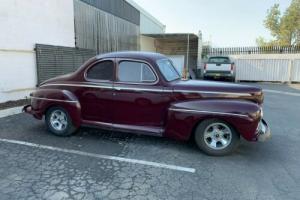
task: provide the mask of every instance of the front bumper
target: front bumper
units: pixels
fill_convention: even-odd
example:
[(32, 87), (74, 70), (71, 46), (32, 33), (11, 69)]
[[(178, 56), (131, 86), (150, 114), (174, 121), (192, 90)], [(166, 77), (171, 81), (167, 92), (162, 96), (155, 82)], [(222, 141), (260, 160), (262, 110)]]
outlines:
[(259, 124), (256, 132), (257, 141), (262, 142), (264, 142), (270, 139), (271, 137), (271, 133), (270, 129), (267, 124), (265, 120), (262, 119)]

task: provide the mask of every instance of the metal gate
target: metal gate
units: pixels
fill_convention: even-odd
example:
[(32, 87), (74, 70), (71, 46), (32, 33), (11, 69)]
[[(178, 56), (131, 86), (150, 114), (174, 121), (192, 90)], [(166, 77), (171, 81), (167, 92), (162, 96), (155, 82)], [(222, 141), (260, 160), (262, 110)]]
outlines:
[(66, 74), (74, 71), (90, 58), (95, 56), (96, 52), (95, 50), (66, 47), (58, 46), (45, 45), (41, 44), (36, 44), (36, 52), (37, 68), (37, 72), (38, 84), (39, 84), (46, 80), (57, 76)]
[(300, 82), (300, 59), (295, 59), (293, 62), (293, 66), (291, 72), (291, 81), (294, 82)]

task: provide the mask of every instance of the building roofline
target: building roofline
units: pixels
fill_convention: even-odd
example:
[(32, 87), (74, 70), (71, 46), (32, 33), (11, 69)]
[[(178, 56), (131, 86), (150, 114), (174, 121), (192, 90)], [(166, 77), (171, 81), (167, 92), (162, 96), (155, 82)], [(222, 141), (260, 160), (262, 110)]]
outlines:
[(161, 34), (141, 34), (141, 35), (154, 38), (159, 39), (168, 39), (172, 38), (183, 39), (187, 38), (189, 35), (190, 39), (197, 39), (198, 41), (198, 36), (196, 34), (192, 33), (163, 33)]
[(136, 1), (130, 0), (124, 0), (126, 1), (131, 5), (137, 9), (138, 10), (139, 10), (141, 14), (143, 14), (153, 21), (160, 26), (165, 28), (166, 26), (147, 11), (135, 2)]

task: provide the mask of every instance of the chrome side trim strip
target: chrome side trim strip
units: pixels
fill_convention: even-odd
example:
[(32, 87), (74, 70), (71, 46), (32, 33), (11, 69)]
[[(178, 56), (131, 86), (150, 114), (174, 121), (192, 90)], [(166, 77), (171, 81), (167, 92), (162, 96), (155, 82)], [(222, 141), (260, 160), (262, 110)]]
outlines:
[(139, 91), (144, 92), (142, 91), (149, 92), (164, 92), (164, 90), (162, 89), (157, 89), (141, 88), (125, 87), (114, 87), (115, 90), (124, 90), (135, 91)]
[(46, 84), (39, 87), (56, 86), (63, 86), (80, 87), (95, 88), (108, 89), (123, 90), (136, 91), (140, 91), (157, 92), (164, 92), (164, 90), (162, 89), (156, 89), (144, 88), (128, 87), (118, 87), (108, 86), (96, 85), (80, 84)]
[(118, 86), (116, 87), (112, 86), (98, 85), (82, 84), (82, 83), (77, 84), (73, 84), (57, 83), (59, 84), (53, 83), (49, 83), (51, 84), (46, 84), (39, 87), (56, 86), (65, 86), (78, 87), (97, 88), (108, 89), (125, 90), (142, 91), (157, 92), (170, 93), (174, 92), (185, 93), (193, 93), (212, 94), (218, 94), (236, 96), (246, 96), (251, 97), (252, 95), (248, 93), (242, 93), (224, 92), (205, 91), (182, 90), (158, 89), (143, 88), (131, 87), (122, 87)]
[(67, 86), (76, 87), (80, 87), (95, 88), (109, 89), (113, 89), (113, 86), (96, 85), (82, 84), (63, 84), (57, 83), (59, 84), (52, 83), (54, 84), (46, 84), (39, 87), (55, 86)]
[(199, 111), (197, 110), (183, 109), (169, 108), (170, 111), (180, 112), (195, 113), (201, 113), (212, 114), (223, 115), (234, 116), (243, 117), (247, 117), (249, 116), (241, 114), (229, 113), (222, 112), (208, 111)]
[(174, 92), (187, 93), (196, 93), (211, 94), (221, 94), (226, 95), (241, 96), (250, 96), (248, 97), (252, 96), (251, 94), (247, 93), (242, 93), (226, 92), (222, 92), (206, 91), (197, 91), (193, 90), (195, 91), (189, 90), (174, 90)]
[(55, 99), (44, 98), (36, 97), (29, 97), (32, 99), (44, 100), (49, 101), (63, 102), (70, 103), (78, 103), (78, 101), (63, 100)]

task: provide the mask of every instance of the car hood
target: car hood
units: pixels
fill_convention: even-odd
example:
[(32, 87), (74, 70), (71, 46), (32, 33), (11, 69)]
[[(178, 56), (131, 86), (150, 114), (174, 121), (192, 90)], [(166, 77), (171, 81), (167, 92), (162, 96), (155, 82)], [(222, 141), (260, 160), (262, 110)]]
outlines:
[(258, 87), (238, 84), (222, 82), (211, 81), (189, 80), (183, 80), (172, 83), (172, 87), (174, 92), (188, 92), (193, 93), (195, 92), (204, 94), (201, 96), (207, 96), (211, 97), (214, 96), (226, 98), (226, 97), (231, 98), (233, 97), (238, 98), (243, 98), (248, 99), (254, 101), (258, 103), (262, 103), (263, 101), (263, 94), (262, 89)]

